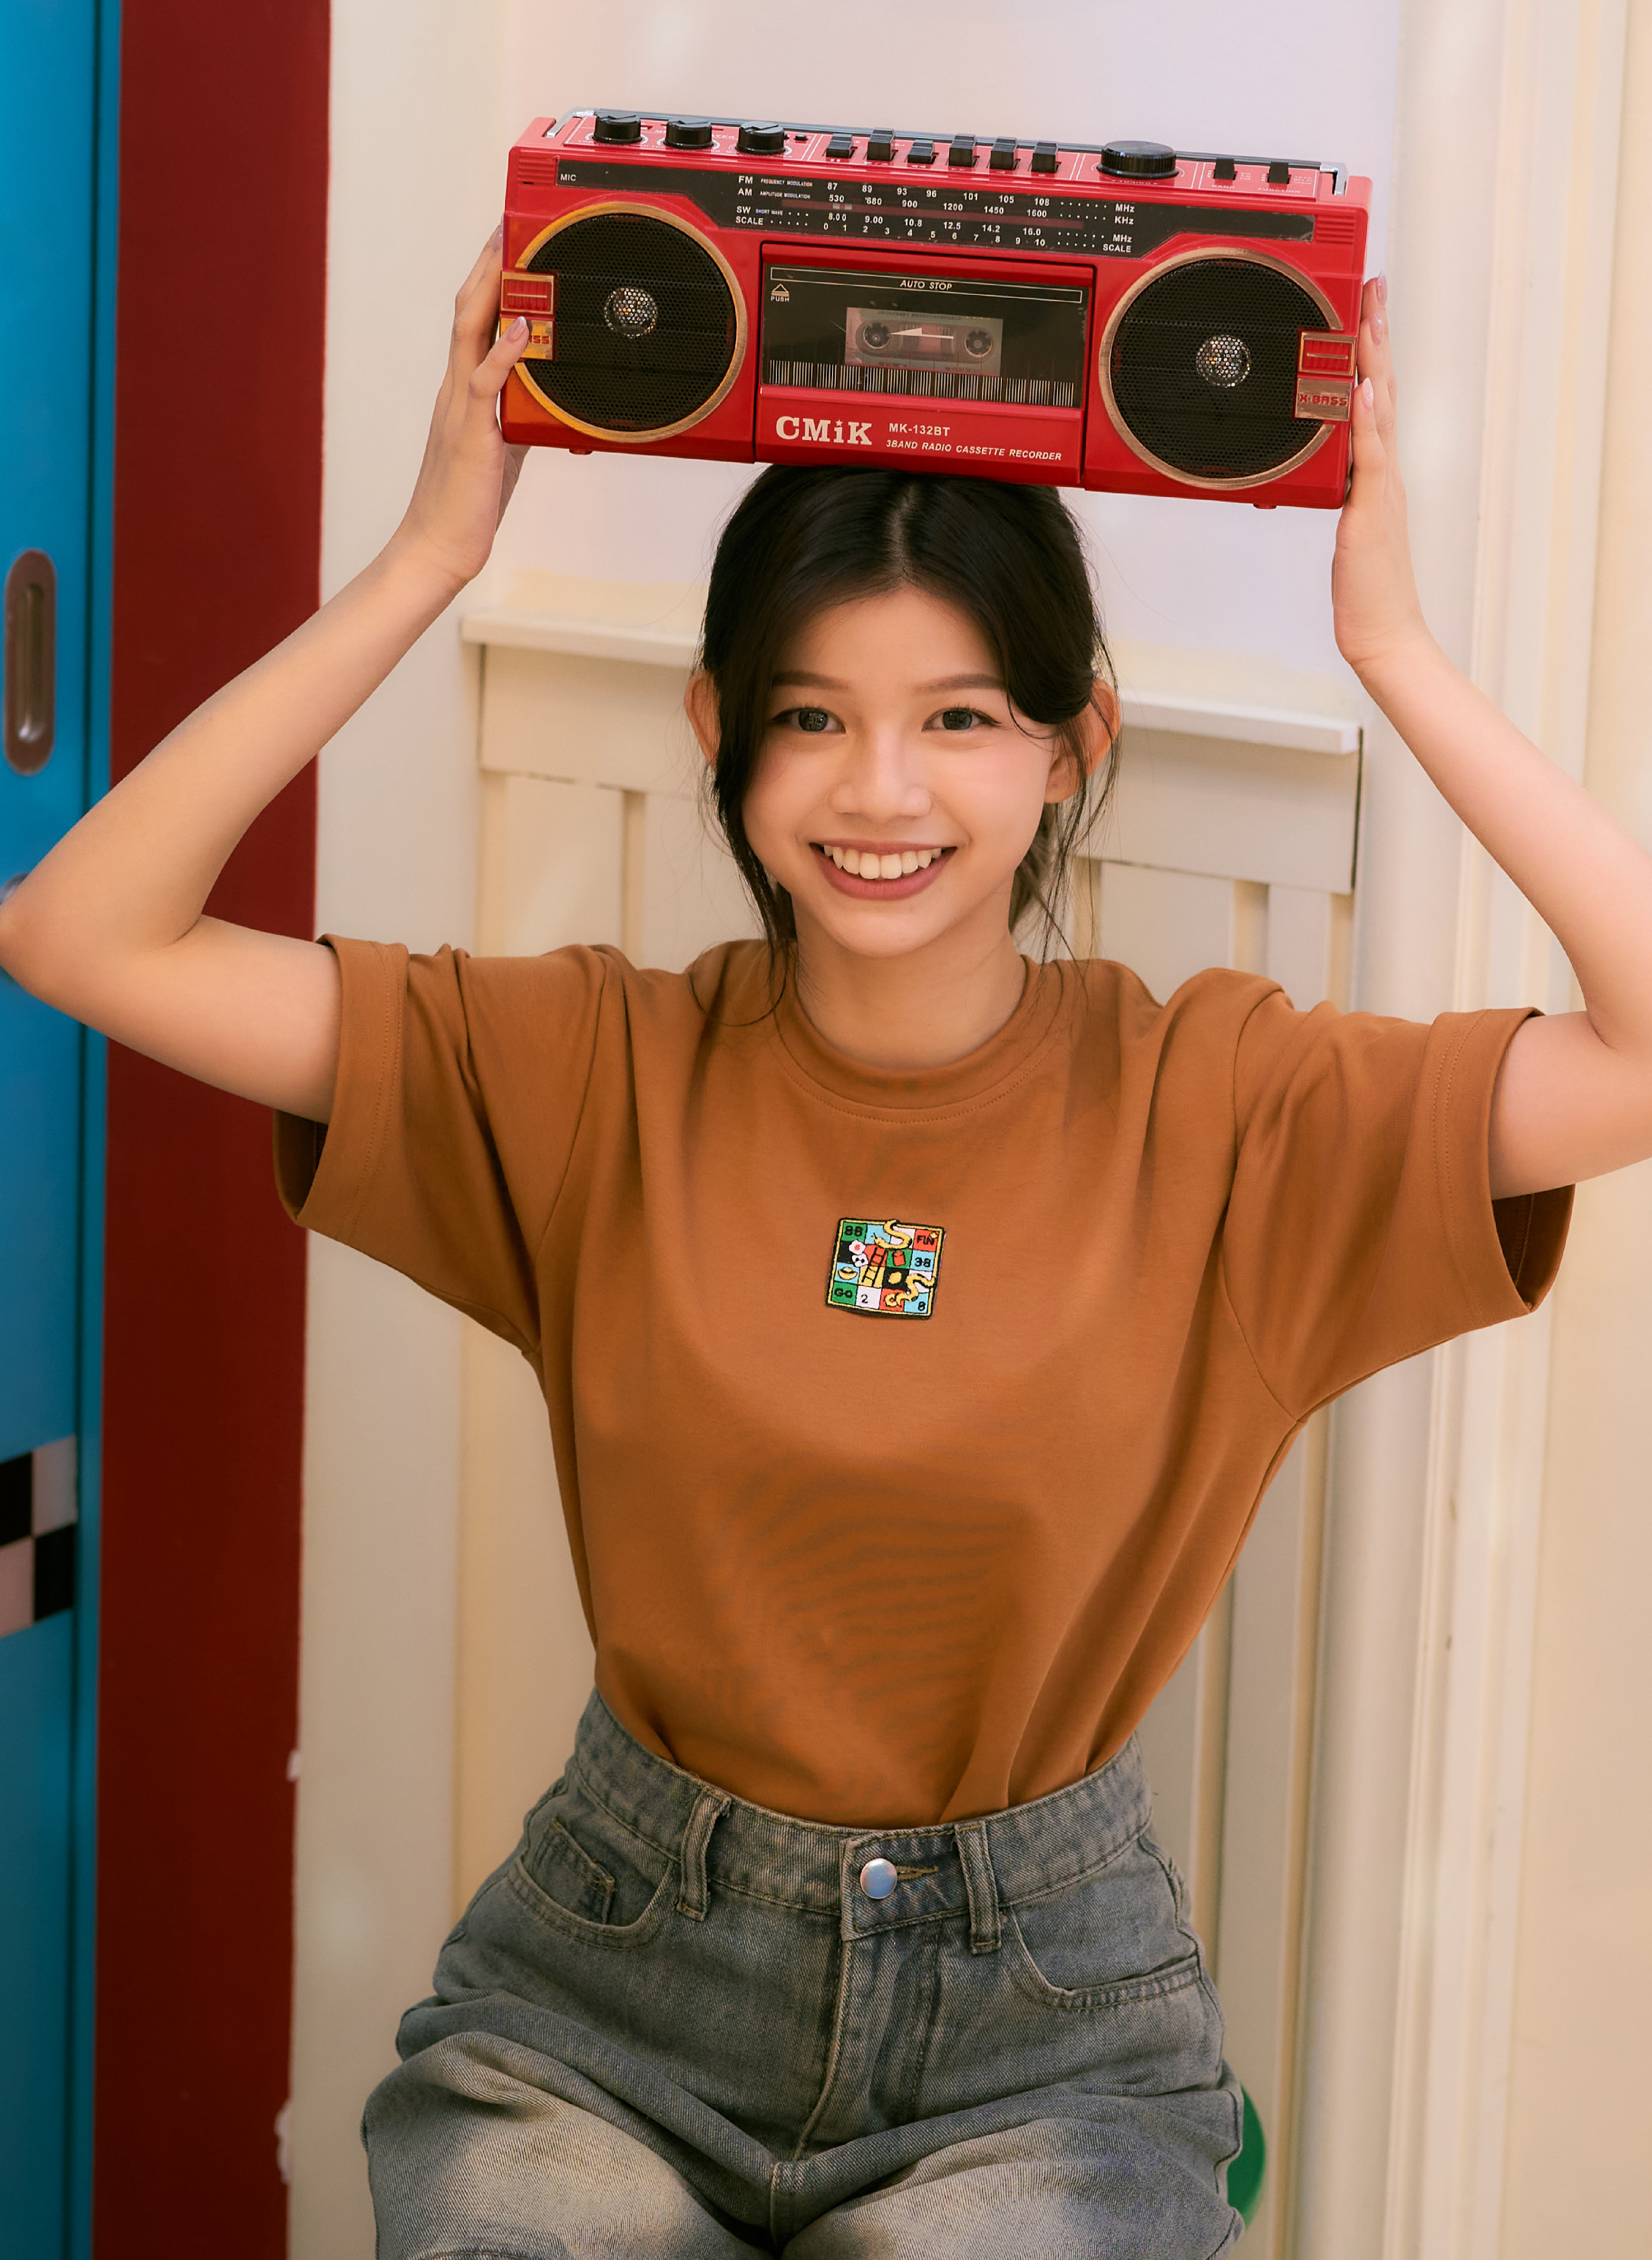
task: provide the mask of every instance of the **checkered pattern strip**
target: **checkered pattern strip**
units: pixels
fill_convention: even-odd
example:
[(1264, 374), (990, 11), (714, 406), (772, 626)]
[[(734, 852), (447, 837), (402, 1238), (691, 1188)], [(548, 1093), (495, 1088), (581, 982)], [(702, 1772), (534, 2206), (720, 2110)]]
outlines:
[(0, 1638), (72, 1607), (75, 1597), (76, 1496), (75, 1441), (69, 1438), (0, 1463)]

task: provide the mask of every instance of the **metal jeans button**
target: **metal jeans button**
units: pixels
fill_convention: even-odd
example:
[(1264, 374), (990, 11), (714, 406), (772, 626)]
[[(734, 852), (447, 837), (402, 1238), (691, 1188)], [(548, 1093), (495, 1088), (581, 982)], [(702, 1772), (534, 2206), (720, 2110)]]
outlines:
[(859, 1880), (862, 1890), (869, 1899), (880, 1902), (892, 1892), (898, 1880), (898, 1872), (893, 1863), (882, 1856), (868, 1860), (860, 1871)]

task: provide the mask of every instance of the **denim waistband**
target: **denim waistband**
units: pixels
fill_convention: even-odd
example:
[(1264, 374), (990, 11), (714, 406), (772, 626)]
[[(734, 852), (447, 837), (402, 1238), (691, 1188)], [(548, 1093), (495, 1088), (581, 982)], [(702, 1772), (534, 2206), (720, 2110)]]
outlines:
[[(1060, 1891), (1106, 1863), (1141, 1833), (1151, 1817), (1151, 1801), (1134, 1737), (1112, 1759), (1078, 1782), (1025, 1806), (955, 1822), (912, 1827), (853, 1828), (799, 1820), (760, 1807), (698, 1779), (639, 1743), (594, 1692), (579, 1725), (569, 1774), (582, 1790), (639, 1838), (681, 1863), (679, 1910), (700, 1917), (719, 1889), (839, 1920), (845, 1938), (968, 1913), (972, 1949), (990, 1952), (998, 1945), (998, 1911)], [(898, 1880), (886, 1897), (873, 1899), (859, 1884), (862, 1869), (875, 1858), (890, 1863)]]

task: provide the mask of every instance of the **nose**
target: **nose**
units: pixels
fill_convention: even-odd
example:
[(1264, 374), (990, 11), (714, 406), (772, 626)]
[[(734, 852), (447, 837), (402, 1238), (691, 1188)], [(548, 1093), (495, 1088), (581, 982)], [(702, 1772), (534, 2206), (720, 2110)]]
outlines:
[(876, 824), (926, 815), (932, 805), (921, 760), (899, 730), (875, 730), (855, 735), (848, 742), (843, 764), (829, 797), (833, 814), (844, 817), (858, 816)]

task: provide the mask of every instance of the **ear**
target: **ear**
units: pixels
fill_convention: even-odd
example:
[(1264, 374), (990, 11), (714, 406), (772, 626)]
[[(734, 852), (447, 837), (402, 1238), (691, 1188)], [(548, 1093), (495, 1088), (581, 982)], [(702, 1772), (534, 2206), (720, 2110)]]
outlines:
[[(1082, 741), (1082, 774), (1086, 780), (1094, 776), (1110, 753), (1120, 726), (1120, 706), (1117, 692), (1111, 683), (1098, 675), (1094, 680), (1091, 702), (1076, 719)], [(1058, 743), (1053, 757), (1046, 796), (1047, 802), (1056, 803), (1070, 798), (1077, 788), (1079, 780), (1072, 756), (1062, 741)]]
[(715, 690), (711, 677), (703, 669), (691, 675), (683, 696), (683, 708), (707, 765), (714, 768), (721, 738)]
[(1111, 751), (1118, 737), (1121, 723), (1120, 700), (1113, 683), (1099, 675), (1095, 678), (1091, 701), (1086, 719), (1091, 730), (1086, 747), (1085, 776), (1092, 776)]

